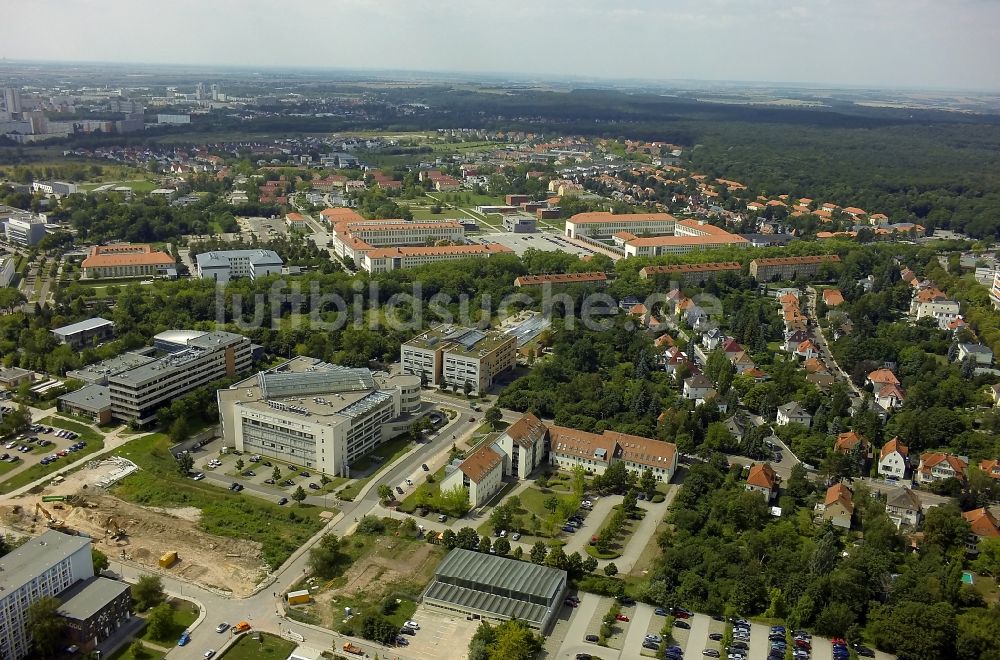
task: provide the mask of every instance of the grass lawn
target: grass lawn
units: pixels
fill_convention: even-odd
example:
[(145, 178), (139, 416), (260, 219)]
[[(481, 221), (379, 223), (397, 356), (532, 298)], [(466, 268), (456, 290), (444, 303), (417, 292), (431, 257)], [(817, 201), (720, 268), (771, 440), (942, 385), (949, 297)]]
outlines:
[[(73, 431), (81, 434), (79, 439), (87, 442), (86, 446), (82, 449), (47, 465), (37, 463), (0, 483), (0, 493), (6, 493), (26, 485), (38, 479), (59, 471), (69, 464), (76, 461), (85, 456), (99, 451), (104, 448), (104, 437), (92, 429), (72, 421), (67, 420), (60, 417), (51, 416), (40, 420), (40, 424)], [(7, 471), (21, 464), (0, 463), (0, 466), (9, 466)], [(46, 448), (36, 448), (49, 452), (56, 448), (54, 445)], [(0, 467), (0, 474), (6, 472)]]
[(139, 639), (165, 646), (173, 646), (181, 634), (185, 630), (197, 619), (199, 612), (198, 607), (190, 601), (178, 600), (168, 601), (173, 611), (173, 624), (164, 636), (159, 638), (154, 638), (147, 627)]
[(259, 643), (249, 634), (245, 634), (221, 656), (229, 660), (284, 660), (289, 657), (297, 646), (296, 642), (290, 641), (274, 635), (261, 633)]
[[(124, 499), (144, 506), (194, 506), (203, 510), (199, 526), (207, 532), (233, 538), (239, 538), (262, 542), (264, 559), (272, 568), (277, 566), (321, 528), (323, 524), (318, 515), (323, 508), (308, 505), (286, 508), (250, 495), (233, 493), (203, 481), (194, 481), (181, 476), (176, 467), (176, 461), (168, 450), (172, 443), (166, 435), (157, 433), (133, 440), (122, 448), (120, 454), (136, 462), (142, 469), (126, 478), (114, 488), (114, 493)], [(326, 508), (336, 513), (336, 509)]]
[(443, 466), (433, 474), (434, 478), (434, 483), (429, 483), (425, 482), (420, 484), (407, 496), (402, 501), (398, 507), (399, 510), (408, 513), (413, 513), (416, 509), (421, 499), (421, 493), (428, 493), (427, 497), (427, 501), (431, 502), (437, 497), (440, 492), (440, 484), (445, 475), (445, 467)]
[[(415, 446), (408, 434), (404, 434), (388, 441), (376, 447), (366, 455), (361, 457), (351, 465), (351, 471), (363, 471), (369, 469), (374, 465), (378, 465), (369, 475), (363, 478), (354, 480), (336, 494), (339, 498), (346, 501), (352, 501), (371, 478), (375, 476), (400, 457), (409, 451)], [(376, 463), (371, 459), (374, 455), (382, 458), (381, 462)]]

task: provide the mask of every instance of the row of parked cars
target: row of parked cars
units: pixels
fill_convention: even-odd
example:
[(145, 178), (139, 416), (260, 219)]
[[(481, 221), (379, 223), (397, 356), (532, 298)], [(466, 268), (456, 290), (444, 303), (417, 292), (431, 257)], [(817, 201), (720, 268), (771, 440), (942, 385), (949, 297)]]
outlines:
[(44, 458), (39, 462), (43, 465), (47, 465), (58, 460), (60, 458), (68, 455), (68, 454), (77, 452), (83, 449), (86, 445), (86, 441), (79, 441), (68, 447), (64, 450), (61, 450)]
[(420, 627), (417, 621), (407, 620), (400, 629), (395, 641), (397, 646), (409, 646), (409, 641), (406, 636), (415, 636)]

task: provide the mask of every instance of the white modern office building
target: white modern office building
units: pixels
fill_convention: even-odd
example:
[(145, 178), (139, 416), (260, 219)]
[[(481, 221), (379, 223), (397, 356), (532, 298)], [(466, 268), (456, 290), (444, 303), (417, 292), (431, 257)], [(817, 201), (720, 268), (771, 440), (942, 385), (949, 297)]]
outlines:
[(29, 541), (0, 559), (0, 658), (15, 660), (29, 656), (31, 639), (27, 629), (27, 611), (31, 604), (46, 596), (56, 596), (77, 582), (94, 576), (90, 538), (85, 536), (72, 536), (55, 531), (48, 531)]
[(186, 348), (108, 377), (112, 414), (115, 418), (144, 424), (153, 420), (159, 408), (169, 404), (172, 400), (212, 381), (235, 376), (249, 369), (252, 362), (252, 347), (249, 339), (241, 335), (219, 331), (198, 334), (186, 340)]
[(9, 218), (6, 223), (6, 238), (8, 242), (28, 247), (36, 245), (46, 235), (46, 218), (30, 214), (19, 214)]
[(423, 379), (429, 385), (436, 386), (445, 384), (463, 391), (467, 382), (471, 387), (470, 394), (478, 395), (490, 389), (499, 374), (513, 367), (516, 361), (516, 336), (498, 331), (482, 331), (477, 329), (443, 324), (430, 329), (401, 345), (401, 363), (403, 372)]
[(227, 283), (231, 278), (246, 277), (254, 279), (282, 272), (283, 262), (277, 253), (271, 250), (252, 249), (250, 250), (237, 250), (215, 251), (198, 254), (196, 260), (197, 277), (204, 279), (213, 279), (220, 283)]
[(420, 378), (409, 375), (376, 375), (364, 368), (351, 368), (325, 363), (309, 357), (299, 357), (217, 392), (224, 443), (239, 450), (280, 459), (330, 475), (349, 476), (349, 465), (385, 441), (406, 432), (420, 408)]

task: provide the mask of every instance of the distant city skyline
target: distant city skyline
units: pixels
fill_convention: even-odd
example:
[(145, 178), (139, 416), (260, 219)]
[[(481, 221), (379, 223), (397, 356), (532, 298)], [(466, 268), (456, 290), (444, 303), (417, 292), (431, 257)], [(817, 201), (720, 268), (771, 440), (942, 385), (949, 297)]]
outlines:
[(784, 0), (624, 0), (614, 3), (585, 0), (559, 5), (521, 0), (470, 0), (445, 5), (424, 0), (287, 0), (279, 6), (259, 0), (174, 1), (167, 5), (129, 0), (90, 0), (84, 4), (59, 0), (37, 0), (22, 20), (46, 26), (42, 33), (28, 29), (8, 31), (0, 50), (0, 57), (15, 60), (102, 62), (184, 65), (446, 72), (473, 74), (507, 73), (548, 78), (564, 75), (598, 79), (687, 80), (872, 87), (1000, 90), (1000, 2), (993, 0), (803, 0), (793, 5)]

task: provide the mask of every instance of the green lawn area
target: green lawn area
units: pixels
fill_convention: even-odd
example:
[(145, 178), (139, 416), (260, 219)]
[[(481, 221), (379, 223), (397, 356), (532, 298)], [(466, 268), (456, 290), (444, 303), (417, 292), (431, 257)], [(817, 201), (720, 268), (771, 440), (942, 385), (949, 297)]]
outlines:
[[(51, 416), (42, 419), (39, 423), (45, 425), (72, 431), (81, 434), (79, 439), (87, 442), (86, 446), (82, 449), (47, 465), (37, 463), (0, 483), (0, 493), (6, 493), (26, 485), (47, 475), (60, 471), (70, 464), (85, 456), (98, 452), (104, 448), (104, 437), (92, 429), (81, 424), (56, 416)], [(0, 474), (7, 472), (21, 464), (0, 463)], [(45, 448), (37, 448), (37, 453), (50, 452), (57, 447), (52, 445)]]
[[(275, 568), (323, 526), (319, 516), (321, 508), (309, 505), (289, 507), (282, 507), (251, 495), (233, 493), (203, 481), (196, 481), (180, 476), (169, 448), (172, 443), (166, 435), (158, 433), (133, 440), (122, 448), (121, 454), (143, 468), (126, 478), (114, 488), (114, 493), (126, 500), (146, 506), (194, 506), (203, 510), (199, 526), (209, 533), (262, 542), (264, 561)], [(336, 509), (326, 508), (336, 513)]]
[[(547, 519), (551, 518), (553, 514), (545, 507), (545, 501), (550, 497), (555, 497), (558, 502), (571, 502), (575, 497), (568, 492), (564, 493), (549, 489), (543, 490), (533, 485), (517, 494), (521, 504), (514, 516), (514, 523), (511, 531), (518, 531), (526, 535), (548, 538), (554, 538), (562, 534), (560, 530), (565, 519), (560, 519), (549, 534), (546, 524)], [(478, 528), (481, 534), (492, 534), (493, 530), (487, 521)]]
[(421, 499), (421, 493), (427, 492), (428, 501), (432, 501), (437, 497), (440, 492), (440, 483), (445, 475), (445, 468), (443, 465), (439, 470), (434, 473), (434, 483), (420, 483), (410, 494), (404, 498), (398, 507), (399, 510), (408, 513), (412, 513), (416, 510), (418, 503)]
[(377, 456), (383, 459), (371, 473), (364, 478), (354, 480), (338, 492), (338, 498), (347, 501), (352, 501), (371, 478), (375, 476), (400, 457), (412, 449), (414, 445), (408, 434), (403, 434), (376, 447), (367, 454), (361, 457), (351, 465), (351, 471), (364, 471), (377, 464), (371, 458)]
[(139, 639), (165, 646), (173, 646), (181, 634), (185, 630), (197, 619), (199, 612), (198, 607), (190, 601), (178, 600), (171, 600), (170, 603), (174, 617), (173, 624), (165, 635), (159, 638), (154, 638), (147, 627)]
[(274, 635), (260, 633), (260, 641), (254, 640), (250, 634), (245, 634), (221, 656), (229, 660), (286, 660), (298, 644)]

